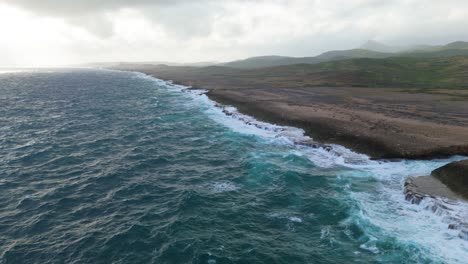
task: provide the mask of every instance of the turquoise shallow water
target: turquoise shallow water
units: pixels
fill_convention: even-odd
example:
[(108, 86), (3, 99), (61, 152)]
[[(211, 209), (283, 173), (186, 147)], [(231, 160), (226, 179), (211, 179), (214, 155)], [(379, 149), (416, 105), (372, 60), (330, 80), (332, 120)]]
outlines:
[(402, 191), (404, 178), (410, 175), (423, 175), (453, 159), (425, 161), (376, 162), (338, 146), (329, 151), (298, 146), (291, 142), (303, 136), (300, 130), (265, 124), (237, 114), (227, 116), (203, 95), (136, 73), (96, 70), (65, 69), (46, 71), (29, 71), (0, 74), (0, 263), (337, 263), (465, 263), (468, 258), (468, 241), (461, 231), (447, 229), (448, 224), (467, 217), (467, 205), (463, 203), (444, 204), (447, 210), (438, 206), (442, 201), (428, 200), (418, 206), (405, 201)]

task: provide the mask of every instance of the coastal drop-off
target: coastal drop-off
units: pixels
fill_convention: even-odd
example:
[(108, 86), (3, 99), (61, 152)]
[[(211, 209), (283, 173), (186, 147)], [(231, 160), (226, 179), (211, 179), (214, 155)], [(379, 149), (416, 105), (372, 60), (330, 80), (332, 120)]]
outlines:
[(464, 228), (447, 228), (467, 221), (468, 203), (461, 201), (447, 201), (442, 198), (423, 199), (418, 205), (405, 200), (404, 181), (409, 176), (429, 175), (433, 170), (454, 161), (466, 159), (463, 155), (440, 159), (386, 161), (374, 160), (339, 145), (332, 144), (324, 148), (294, 143), (309, 140), (301, 129), (265, 123), (241, 114), (229, 106), (220, 107), (200, 91), (187, 89), (139, 73), (88, 69), (43, 69), (0, 73), (0, 263), (306, 263), (465, 263), (468, 258), (468, 235)]

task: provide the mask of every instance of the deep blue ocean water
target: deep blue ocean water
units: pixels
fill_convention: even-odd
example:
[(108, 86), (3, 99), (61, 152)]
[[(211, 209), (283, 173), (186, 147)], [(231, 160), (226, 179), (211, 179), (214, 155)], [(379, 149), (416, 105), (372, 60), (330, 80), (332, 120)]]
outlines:
[(226, 115), (203, 95), (137, 73), (87, 69), (37, 70), (0, 73), (0, 263), (321, 263), (468, 263), (468, 239), (458, 230), (448, 230), (447, 225), (467, 217), (468, 206), (462, 202), (445, 205), (449, 208), (433, 210), (441, 201), (428, 199), (418, 206), (404, 200), (403, 185), (405, 177), (412, 175), (426, 175), (433, 169), (460, 157), (445, 160), (388, 162), (374, 161), (336, 145), (332, 152), (293, 145), (294, 138), (303, 137), (300, 130), (261, 123), (247, 125), (241, 115)]

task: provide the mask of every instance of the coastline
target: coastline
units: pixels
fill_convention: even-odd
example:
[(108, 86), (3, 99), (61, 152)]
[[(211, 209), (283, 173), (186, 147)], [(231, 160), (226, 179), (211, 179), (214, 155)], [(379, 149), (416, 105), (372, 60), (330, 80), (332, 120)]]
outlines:
[[(211, 89), (203, 87), (195, 88), (207, 90), (206, 95), (212, 100), (225, 105), (231, 105), (237, 108), (240, 113), (251, 116), (261, 121), (282, 125), (297, 127), (303, 129), (306, 135), (323, 144), (338, 144), (357, 152), (367, 155), (372, 159), (396, 160), (401, 159), (424, 159), (445, 158), (456, 155), (468, 156), (468, 131), (468, 127), (455, 126), (447, 124), (438, 124), (431, 122), (388, 116), (384, 114), (370, 112), (366, 109), (358, 110), (340, 106), (330, 102), (311, 105), (294, 104), (288, 101), (284, 102), (273, 100), (263, 100), (238, 91), (229, 91), (225, 89)], [(175, 81), (174, 83), (186, 86), (190, 84)], [(152, 75), (157, 78), (161, 77)]]
[[(223, 104), (235, 106), (241, 113), (252, 116), (259, 120), (271, 123), (302, 128), (306, 134), (318, 142), (325, 144), (336, 144), (344, 146), (354, 151), (368, 155), (372, 159), (425, 159), (444, 158), (456, 155), (468, 156), (468, 139), (462, 144), (457, 145), (455, 141), (447, 142), (445, 138), (441, 140), (437, 139), (431, 142), (432, 138), (427, 139), (425, 135), (419, 139), (417, 134), (425, 130), (440, 135), (446, 130), (457, 129), (464, 130), (468, 134), (468, 129), (462, 129), (448, 125), (440, 126), (427, 122), (390, 117), (376, 113), (370, 113), (366, 111), (359, 111), (330, 104), (312, 106), (296, 105), (286, 102), (267, 102), (244, 96), (240, 96), (224, 90), (208, 90), (207, 96), (213, 100)], [(457, 134), (457, 140), (463, 137), (463, 131)]]
[(374, 141), (370, 138), (340, 132), (327, 118), (319, 118), (305, 120), (297, 118), (292, 118), (280, 109), (275, 109), (270, 105), (247, 98), (240, 99), (240, 98), (226, 96), (215, 91), (209, 91), (205, 94), (212, 100), (225, 105), (231, 105), (236, 107), (240, 113), (251, 116), (259, 120), (270, 123), (275, 124), (296, 127), (303, 129), (306, 135), (312, 138), (313, 140), (323, 144), (337, 144), (348, 148), (356, 152), (365, 154), (374, 159), (402, 159), (407, 157), (399, 155), (380, 142)]
[(468, 156), (468, 104), (459, 91), (423, 91), (419, 89), (342, 87), (325, 87), (305, 86), (289, 87), (282, 81), (265, 86), (253, 84), (241, 74), (252, 74), (248, 72), (240, 72), (230, 69), (198, 69), (179, 67), (150, 66), (134, 67), (115, 67), (111, 69), (141, 72), (162, 80), (170, 80), (175, 84), (206, 90), (208, 97), (217, 102), (238, 108), (239, 112), (254, 117), (258, 120), (280, 125), (294, 126), (303, 129), (305, 133), (316, 141), (325, 144), (337, 144), (367, 155), (373, 159), (422, 159), (445, 158), (456, 155)]
[[(275, 124), (301, 128), (305, 131), (305, 135), (322, 144), (338, 144), (350, 149), (353, 151), (367, 155), (372, 159), (381, 160), (420, 159), (431, 159), (444, 158), (456, 155), (467, 155), (468, 151), (468, 146), (442, 147), (426, 150), (427, 151), (402, 152), (385, 144), (385, 140), (380, 140), (360, 134), (353, 134), (343, 130), (336, 126), (327, 118), (319, 118), (305, 120), (289, 118), (280, 109), (276, 109), (270, 105), (266, 105), (247, 98), (240, 100), (223, 96), (214, 90), (206, 93), (209, 98), (214, 101), (226, 105), (231, 105), (236, 107), (240, 113), (250, 116), (262, 121)], [(455, 173), (450, 167), (461, 162), (456, 160), (432, 172), (432, 175), (416, 177), (408, 177), (405, 182), (403, 191), (408, 201), (415, 202), (419, 204), (421, 200), (427, 197), (438, 197), (450, 200), (463, 200), (468, 201), (468, 187), (466, 184), (466, 175), (468, 175), (468, 166), (461, 167)], [(436, 172), (445, 174), (444, 178), (432, 176)], [(463, 160), (462, 164), (468, 164), (468, 160)]]
[[(357, 111), (353, 109), (345, 109), (333, 104), (327, 105), (315, 105), (313, 110), (308, 105), (297, 105), (276, 100), (262, 100), (255, 96), (250, 97), (245, 95), (243, 90), (231, 90), (200, 85), (195, 85), (177, 79), (164, 77), (147, 71), (124, 69), (141, 73), (170, 83), (187, 87), (194, 90), (206, 90), (205, 95), (211, 100), (222, 106), (234, 106), (240, 114), (250, 116), (262, 122), (283, 126), (296, 127), (304, 130), (306, 136), (313, 138), (313, 146), (325, 147), (329, 144), (335, 144), (343, 146), (355, 152), (364, 154), (375, 160), (426, 160), (442, 158), (459, 155), (468, 156), (468, 140), (463, 132), (468, 133), (468, 128), (446, 124), (436, 124), (419, 120), (410, 120), (409, 124), (404, 118), (391, 117), (377, 113), (370, 114), (365, 111)], [(431, 145), (433, 138), (427, 138), (427, 128), (434, 134), (448, 136), (443, 133), (450, 130), (448, 137), (454, 136), (451, 128), (455, 128), (455, 132), (459, 132), (456, 140), (462, 139), (466, 140), (466, 144), (451, 145), (443, 140)], [(437, 179), (420, 191), (425, 193), (427, 197), (442, 197), (450, 199), (454, 196), (441, 196), (437, 190), (441, 179)], [(423, 133), (423, 140), (418, 139), (414, 133)], [(373, 123), (370, 129), (366, 125), (369, 120)], [(448, 186), (458, 184), (455, 182), (448, 185), (446, 181), (442, 183)], [(468, 197), (467, 193), (457, 193), (464, 197)], [(399, 137), (391, 137), (397, 133)], [(407, 135), (408, 130), (412, 132)], [(309, 115), (304, 115), (305, 111)], [(389, 133), (384, 132), (388, 129)]]
[[(348, 134), (341, 134), (339, 128), (330, 124), (329, 120), (317, 118), (313, 121), (309, 120), (305, 122), (302, 120), (290, 119), (278, 112), (271, 111), (272, 107), (263, 105), (247, 99), (241, 101), (224, 97), (210, 91), (205, 94), (212, 100), (223, 105), (231, 105), (236, 107), (240, 113), (253, 117), (258, 120), (274, 124), (301, 128), (305, 131), (305, 135), (311, 137), (314, 141), (324, 145), (329, 144), (338, 144), (357, 152), (369, 155), (371, 159), (399, 160), (402, 159), (430, 159), (443, 158), (455, 155), (466, 154), (466, 149), (460, 153), (457, 148), (442, 148), (419, 154), (409, 153), (409, 155), (403, 155), (393, 149), (388, 147), (383, 143), (364, 136)], [(466, 178), (463, 173), (468, 175), (468, 166), (466, 166), (456, 172), (451, 171), (450, 166), (454, 164), (460, 163), (460, 161), (455, 161), (435, 170), (432, 174), (437, 171), (442, 171), (446, 176), (442, 179), (431, 175), (416, 177), (416, 178), (409, 176), (405, 182), (403, 191), (406, 200), (419, 204), (421, 200), (427, 197), (435, 198), (438, 197), (450, 200), (463, 200), (468, 201), (468, 192), (466, 186)], [(461, 162), (468, 165), (468, 160), (465, 160)]]

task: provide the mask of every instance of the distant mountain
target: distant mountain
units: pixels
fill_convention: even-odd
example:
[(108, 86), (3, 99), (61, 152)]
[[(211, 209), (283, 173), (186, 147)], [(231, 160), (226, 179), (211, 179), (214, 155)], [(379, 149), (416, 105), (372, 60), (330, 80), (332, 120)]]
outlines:
[(363, 49), (375, 51), (379, 52), (392, 53), (397, 53), (420, 52), (438, 51), (442, 50), (451, 50), (468, 49), (468, 42), (458, 41), (454, 42), (444, 45), (423, 45), (401, 46), (390, 46), (373, 40), (369, 40), (359, 48)]
[(313, 58), (321, 59), (319, 60), (325, 61), (342, 59), (353, 58), (384, 58), (388, 57), (392, 55), (391, 53), (381, 52), (371, 50), (361, 49), (353, 49), (349, 50), (345, 50), (329, 51), (321, 54)]
[(442, 49), (448, 50), (451, 49), (468, 49), (468, 42), (458, 41), (447, 44), (448, 45), (442, 46)]
[(353, 50), (332, 51), (326, 52), (320, 55), (313, 57), (296, 57), (274, 56), (265, 56), (253, 57), (242, 60), (234, 61), (219, 65), (228, 67), (248, 69), (269, 67), (278, 66), (290, 65), (297, 64), (314, 64), (328, 61), (345, 59), (356, 58), (385, 58), (393, 55), (389, 53), (384, 53), (367, 50), (359, 49), (351, 49)]
[(429, 58), (446, 57), (468, 55), (468, 42), (457, 41), (444, 45), (436, 46), (426, 45), (404, 46), (390, 46), (371, 40), (357, 49), (330, 51), (326, 52), (314, 57), (297, 57), (275, 56), (267, 56), (253, 57), (221, 64), (219, 66), (244, 69), (250, 69), (301, 64), (314, 64), (331, 61), (359, 58), (379, 59), (393, 57)]
[(416, 52), (432, 52), (448, 50), (464, 50), (468, 49), (468, 42), (461, 41), (457, 41), (455, 42), (449, 43), (445, 45), (416, 45), (407, 47), (403, 52), (403, 53)]

